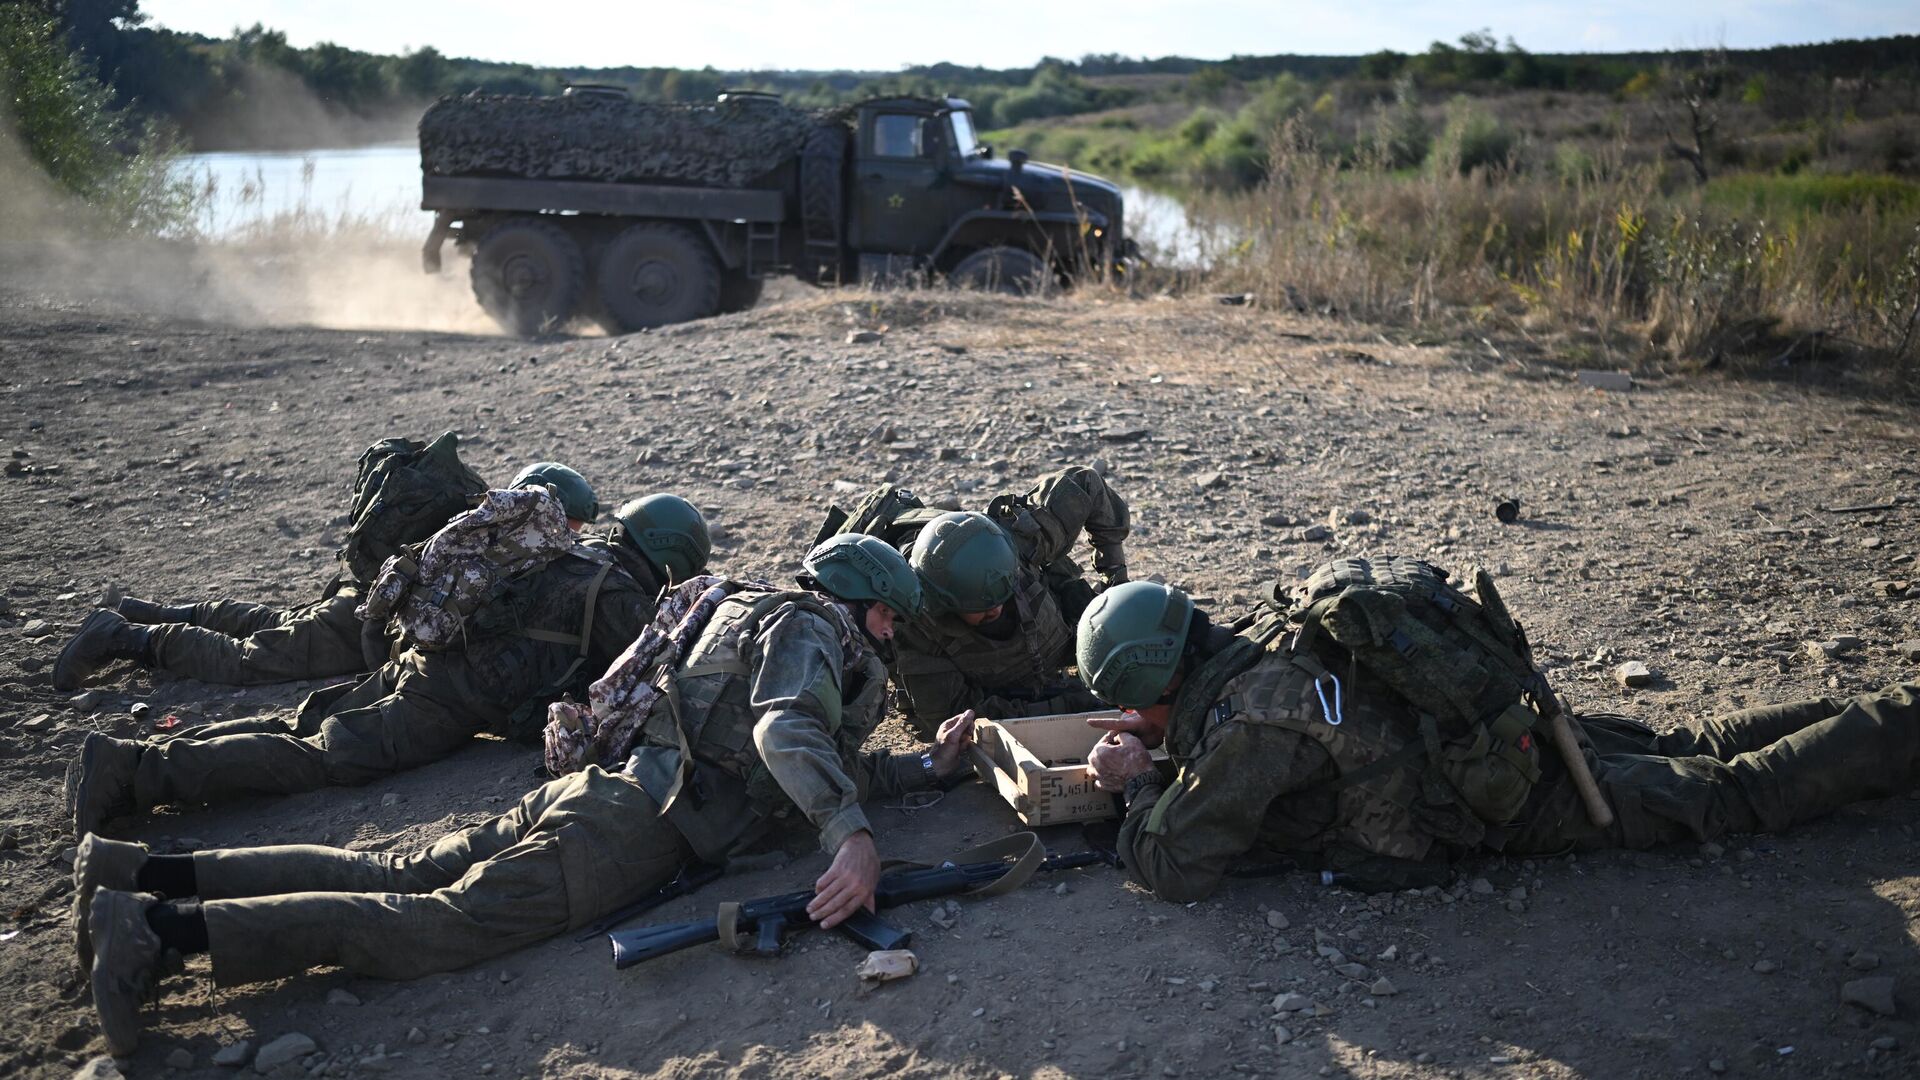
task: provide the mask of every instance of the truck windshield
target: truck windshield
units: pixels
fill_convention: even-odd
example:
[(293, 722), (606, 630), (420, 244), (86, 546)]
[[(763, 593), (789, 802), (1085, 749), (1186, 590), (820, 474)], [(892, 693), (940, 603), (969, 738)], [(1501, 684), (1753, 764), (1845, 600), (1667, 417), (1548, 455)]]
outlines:
[(954, 154), (962, 158), (970, 158), (978, 153), (979, 149), (970, 112), (962, 110), (949, 113), (954, 143)]

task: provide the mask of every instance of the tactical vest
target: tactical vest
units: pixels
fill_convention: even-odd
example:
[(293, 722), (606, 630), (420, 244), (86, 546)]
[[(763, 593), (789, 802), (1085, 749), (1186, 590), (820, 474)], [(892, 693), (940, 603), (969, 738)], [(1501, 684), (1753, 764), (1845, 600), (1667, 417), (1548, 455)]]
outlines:
[(760, 716), (751, 703), (751, 665), (746, 651), (765, 620), (783, 609), (796, 608), (825, 620), (838, 632), (843, 644), (842, 689), (858, 678), (861, 683), (853, 700), (842, 700), (838, 715), (826, 719), (843, 762), (850, 762), (885, 714), (886, 670), (847, 615), (816, 594), (794, 591), (771, 592), (743, 591), (723, 600), (672, 676), (667, 693), (651, 709), (641, 732), (644, 743), (680, 749), (746, 783), (750, 799), (767, 815), (782, 813), (792, 805), (766, 768), (754, 745), (753, 732)]
[(1005, 640), (997, 640), (951, 616), (923, 616), (896, 640), (896, 671), (903, 677), (956, 670), (973, 683), (993, 693), (1017, 696), (1043, 693), (1072, 660), (1074, 634), (1043, 574), (1023, 565), (1009, 607), (1017, 622), (1018, 630)]

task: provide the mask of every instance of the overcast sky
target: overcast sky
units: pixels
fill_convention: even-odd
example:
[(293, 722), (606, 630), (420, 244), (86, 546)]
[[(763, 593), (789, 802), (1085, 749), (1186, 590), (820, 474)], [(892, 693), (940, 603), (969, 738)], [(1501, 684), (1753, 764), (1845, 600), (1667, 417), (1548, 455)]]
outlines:
[(327, 41), (382, 54), (430, 44), (446, 54), (551, 66), (711, 66), (722, 69), (889, 69), (941, 61), (997, 67), (1028, 66), (1044, 55), (1074, 58), (1086, 53), (1223, 58), (1236, 54), (1361, 54), (1387, 47), (1408, 53), (1485, 26), (1535, 52), (1648, 50), (1720, 43), (1737, 48), (1920, 32), (1918, 0), (1742, 0), (1698, 4), (1689, 0), (1479, 0), (1316, 0), (968, 0), (954, 5), (896, 0), (371, 0), (143, 0), (141, 7), (163, 26), (217, 36), (257, 21), (285, 32), (298, 47)]

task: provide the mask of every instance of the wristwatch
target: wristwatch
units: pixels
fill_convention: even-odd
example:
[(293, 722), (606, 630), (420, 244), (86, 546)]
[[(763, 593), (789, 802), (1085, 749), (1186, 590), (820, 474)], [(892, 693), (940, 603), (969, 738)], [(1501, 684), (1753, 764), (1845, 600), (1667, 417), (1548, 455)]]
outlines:
[(929, 788), (945, 791), (950, 790), (966, 782), (967, 773), (965, 769), (956, 769), (953, 775), (943, 779), (939, 775), (930, 752), (924, 752), (919, 755), (920, 765)]
[(1123, 801), (1130, 811), (1137, 799), (1146, 788), (1162, 786), (1158, 768), (1150, 768), (1130, 778), (1125, 785), (1123, 791)]

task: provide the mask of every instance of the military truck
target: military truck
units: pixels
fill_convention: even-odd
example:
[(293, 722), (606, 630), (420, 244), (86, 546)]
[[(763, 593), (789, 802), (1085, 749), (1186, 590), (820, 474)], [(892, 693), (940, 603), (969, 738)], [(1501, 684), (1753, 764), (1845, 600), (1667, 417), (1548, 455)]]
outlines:
[(757, 302), (768, 276), (790, 274), (812, 284), (934, 282), (1018, 293), (1124, 269), (1137, 250), (1125, 235), (1121, 191), (1107, 179), (1031, 161), (1018, 150), (1001, 157), (976, 138), (970, 105), (959, 98), (892, 97), (829, 111), (799, 110), (768, 94), (731, 92), (706, 105), (633, 102), (618, 88), (577, 86), (553, 98), (470, 94), (437, 101), (421, 119), (423, 208), (435, 214), (422, 258), (428, 273), (438, 273), (446, 240), (471, 255), (472, 289), (481, 306), (509, 332), (531, 336), (587, 319), (620, 333), (747, 309)]

